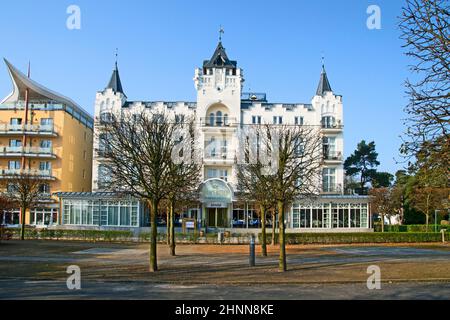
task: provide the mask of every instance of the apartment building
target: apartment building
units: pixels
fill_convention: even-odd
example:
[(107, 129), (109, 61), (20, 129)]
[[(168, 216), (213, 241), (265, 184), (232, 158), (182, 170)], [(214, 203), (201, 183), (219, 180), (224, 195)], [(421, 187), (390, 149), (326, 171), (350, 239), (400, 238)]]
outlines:
[[(96, 94), (95, 111), (95, 137), (101, 137), (102, 124), (115, 115), (119, 115), (126, 110), (128, 113), (159, 112), (163, 111), (167, 114), (193, 116), (196, 120), (203, 150), (203, 182), (199, 187), (199, 206), (188, 210), (184, 215), (188, 217), (196, 217), (202, 226), (211, 228), (254, 227), (259, 225), (254, 203), (240, 199), (236, 190), (236, 153), (243, 147), (240, 135), (246, 125), (263, 124), (268, 123), (276, 125), (288, 124), (301, 126), (308, 125), (320, 127), (323, 138), (323, 158), (322, 179), (319, 183), (322, 191), (319, 198), (308, 201), (299, 201), (293, 204), (289, 211), (287, 224), (288, 228), (313, 232), (318, 231), (368, 231), (371, 227), (368, 198), (354, 195), (345, 195), (343, 186), (344, 180), (343, 158), (344, 152), (344, 117), (343, 98), (333, 92), (324, 65), (320, 74), (318, 87), (311, 101), (304, 103), (283, 103), (269, 102), (266, 93), (242, 92), (244, 77), (243, 69), (239, 68), (236, 61), (229, 59), (220, 40), (210, 60), (204, 61), (201, 67), (195, 70), (194, 85), (197, 95), (196, 101), (184, 102), (140, 101), (129, 101), (124, 91), (116, 62), (112, 76), (106, 88)], [(69, 193), (61, 194), (65, 215), (62, 224), (77, 226), (130, 227), (145, 226), (146, 219), (140, 217), (130, 217), (134, 204), (128, 200), (124, 210), (120, 200), (113, 201), (102, 189), (102, 180), (108, 177), (107, 161), (100, 154), (94, 153), (92, 193), (79, 194)], [(106, 142), (101, 139), (94, 139), (94, 150), (102, 150)], [(135, 215), (142, 212), (142, 210), (135, 210)]]
[[(57, 225), (60, 221), (60, 207), (58, 197), (52, 195), (56, 192), (86, 192), (91, 191), (92, 172), (93, 132), (94, 121), (92, 116), (72, 100), (44, 87), (20, 71), (5, 59), (6, 66), (12, 81), (13, 92), (0, 102), (0, 179), (7, 179), (13, 175), (28, 174), (34, 175), (44, 182), (40, 186), (41, 197), (39, 204), (26, 213), (25, 224), (40, 226)], [(19, 210), (7, 211), (0, 210), (0, 224), (13, 225), (21, 224)]]

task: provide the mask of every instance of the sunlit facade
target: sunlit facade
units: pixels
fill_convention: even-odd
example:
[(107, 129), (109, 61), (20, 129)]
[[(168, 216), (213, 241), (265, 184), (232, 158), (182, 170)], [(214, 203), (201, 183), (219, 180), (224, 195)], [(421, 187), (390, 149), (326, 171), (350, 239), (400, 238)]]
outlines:
[[(5, 60), (7, 68), (12, 80), (13, 92), (0, 103), (0, 179), (7, 179), (12, 176), (23, 174), (35, 176), (44, 181), (40, 187), (40, 202), (27, 212), (25, 220), (26, 224), (40, 226), (56, 225), (60, 223), (60, 206), (58, 197), (53, 196), (53, 193), (62, 191), (77, 192), (91, 192), (92, 168), (93, 118), (73, 101), (46, 88), (31, 79)], [(0, 224), (9, 225), (20, 225), (20, 210), (16, 209), (8, 212), (0, 211)]]
[(92, 188), (94, 192), (103, 192), (103, 185), (108, 176), (108, 165), (103, 152), (107, 147), (107, 139), (102, 133), (102, 128), (108, 125), (108, 120), (123, 113), (139, 114), (147, 112), (163, 112), (174, 117), (193, 117), (197, 125), (203, 164), (202, 171), (203, 183), (199, 186), (200, 194), (197, 207), (188, 209), (181, 215), (197, 219), (200, 226), (211, 228), (257, 228), (261, 225), (257, 209), (251, 201), (242, 201), (237, 194), (236, 159), (238, 153), (243, 147), (240, 137), (246, 126), (262, 124), (306, 126), (317, 126), (323, 138), (322, 180), (318, 182), (318, 187), (321, 191), (317, 198), (308, 201), (296, 202), (289, 210), (286, 221), (288, 228), (309, 231), (345, 230), (366, 231), (371, 228), (368, 198), (344, 194), (344, 171), (343, 167), (344, 141), (343, 98), (332, 91), (324, 65), (320, 74), (318, 87), (311, 101), (304, 103), (280, 103), (270, 102), (265, 93), (242, 92), (244, 81), (244, 74), (235, 61), (229, 59), (220, 41), (211, 59), (205, 60), (200, 68), (195, 69), (194, 78), (194, 85), (197, 95), (196, 101), (186, 102), (142, 101), (130, 101), (124, 92), (116, 63), (111, 79), (106, 88), (96, 94), (95, 111), (93, 170)]

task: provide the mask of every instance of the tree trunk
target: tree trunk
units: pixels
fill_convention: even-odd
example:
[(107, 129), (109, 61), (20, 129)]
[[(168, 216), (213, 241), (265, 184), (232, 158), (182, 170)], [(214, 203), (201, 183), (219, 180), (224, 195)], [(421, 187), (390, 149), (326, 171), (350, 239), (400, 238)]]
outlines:
[(21, 230), (20, 237), (22, 241), (25, 240), (25, 229), (26, 223), (25, 224), (26, 211), (27, 209), (24, 205), (21, 209)]
[(150, 254), (150, 269), (149, 267), (150, 272), (154, 272), (158, 271), (157, 264), (157, 226), (156, 219), (158, 208), (158, 200), (153, 199), (150, 203), (151, 217), (151, 233)]
[(426, 232), (429, 232), (429, 215), (427, 212), (426, 217)]
[(265, 208), (262, 204), (260, 207), (261, 215), (262, 233), (261, 240), (262, 256), (267, 256), (267, 250), (266, 224), (266, 213)]
[(284, 206), (283, 202), (279, 201), (278, 202), (278, 212), (279, 218), (278, 216), (279, 224), (279, 243), (280, 247), (279, 266), (279, 272), (283, 272), (287, 271), (286, 257), (285, 238), (285, 233), (284, 212)]
[(176, 250), (175, 235), (175, 224), (174, 207), (175, 205), (173, 201), (170, 201), (170, 254), (171, 256), (175, 256), (176, 255), (175, 248)]
[(384, 232), (384, 214), (381, 214), (381, 232), (385, 233)]
[(166, 237), (167, 237), (166, 241), (167, 245), (171, 246), (170, 245), (170, 226), (170, 206), (169, 204), (166, 208)]
[(275, 234), (276, 222), (276, 212), (273, 208), (272, 213), (272, 235), (271, 244), (273, 247), (276, 243), (275, 237), (276, 233)]

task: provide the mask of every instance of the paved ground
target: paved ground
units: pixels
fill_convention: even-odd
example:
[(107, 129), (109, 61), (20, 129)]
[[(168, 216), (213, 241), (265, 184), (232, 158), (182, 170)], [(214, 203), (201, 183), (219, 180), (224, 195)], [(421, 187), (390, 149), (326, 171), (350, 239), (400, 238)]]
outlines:
[[(256, 268), (248, 268), (248, 246), (217, 246), (201, 245), (177, 247), (178, 257), (170, 257), (166, 246), (160, 246), (158, 255), (160, 271), (154, 274), (148, 272), (148, 244), (118, 244), (34, 241), (26, 242), (13, 241), (0, 243), (0, 299), (195, 299), (405, 299), (450, 299), (450, 246), (446, 245), (328, 246), (288, 246), (288, 273), (277, 272), (277, 247), (271, 247), (267, 258), (258, 257)], [(78, 265), (81, 270), (81, 291), (68, 290), (66, 284), (67, 275), (66, 270), (69, 265)], [(368, 276), (367, 267), (377, 265), (381, 268), (382, 290), (369, 290), (366, 284)]]

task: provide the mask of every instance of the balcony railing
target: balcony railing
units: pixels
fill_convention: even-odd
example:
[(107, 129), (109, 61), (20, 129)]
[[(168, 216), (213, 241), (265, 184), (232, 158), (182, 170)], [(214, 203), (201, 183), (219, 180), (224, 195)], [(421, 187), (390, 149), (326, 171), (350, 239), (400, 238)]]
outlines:
[(0, 170), (0, 177), (3, 178), (7, 177), (25, 175), (30, 176), (34, 176), (46, 179), (52, 179), (56, 178), (52, 175), (52, 170), (48, 170), (28, 169), (23, 169), (25, 170), (19, 169), (4, 169)]
[(323, 123), (322, 121), (322, 129), (333, 130), (342, 130), (344, 126), (340, 123)]
[(336, 184), (332, 185), (328, 185), (324, 186), (323, 187), (322, 193), (325, 194), (343, 194), (344, 189), (343, 188), (342, 184)]
[(220, 128), (227, 127), (236, 127), (237, 125), (237, 119), (232, 117), (225, 117), (221, 116), (223, 117), (209, 117), (201, 118), (201, 126), (204, 127)]
[(324, 160), (329, 161), (342, 161), (343, 159), (343, 157), (342, 152), (334, 151), (336, 152), (327, 151), (329, 152), (324, 152)]
[(212, 149), (205, 151), (205, 157), (204, 155), (205, 160), (223, 160), (225, 161), (230, 160), (234, 160), (235, 158), (235, 151), (231, 150), (226, 147), (222, 147), (218, 148)]
[(12, 135), (17, 134), (21, 134), (40, 135), (57, 135), (54, 124), (42, 125), (33, 125), (27, 124), (29, 125), (13, 124), (0, 124), (0, 134), (10, 134)]
[(24, 156), (28, 155), (33, 156), (48, 156), (55, 157), (52, 146), (48, 148), (36, 147), (12, 147), (8, 146), (1, 149), (0, 150), (0, 155), (4, 156), (15, 155), (19, 155)]

